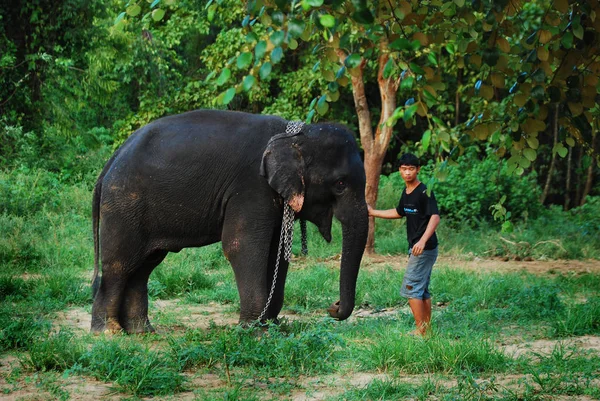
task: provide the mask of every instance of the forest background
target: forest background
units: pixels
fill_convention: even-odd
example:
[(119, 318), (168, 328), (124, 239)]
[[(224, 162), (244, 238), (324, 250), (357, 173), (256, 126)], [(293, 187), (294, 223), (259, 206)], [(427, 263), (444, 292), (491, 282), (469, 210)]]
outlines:
[[(539, 1), (464, 2), (316, 1), (283, 2), (166, 1), (138, 2), (62, 1), (5, 2), (0, 7), (0, 151), (2, 214), (25, 216), (52, 205), (52, 196), (64, 185), (83, 182), (90, 186), (104, 161), (134, 130), (159, 117), (199, 108), (221, 108), (278, 115), (289, 119), (339, 121), (352, 128), (363, 151), (368, 180), (367, 201), (376, 205), (381, 174), (389, 175), (400, 152), (413, 151), (428, 163), (423, 179), (436, 190), (447, 225), (457, 227), (499, 226), (505, 232), (514, 231), (514, 225), (542, 215), (553, 204), (552, 214), (598, 203), (598, 93), (600, 9), (597, 2)], [(374, 251), (372, 229), (367, 251)]]

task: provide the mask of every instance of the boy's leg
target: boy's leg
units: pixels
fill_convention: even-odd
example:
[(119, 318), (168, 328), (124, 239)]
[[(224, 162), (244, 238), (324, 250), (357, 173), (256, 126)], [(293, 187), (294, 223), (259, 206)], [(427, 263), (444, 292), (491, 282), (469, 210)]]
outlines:
[(422, 299), (410, 298), (409, 301), (409, 305), (411, 309), (416, 325), (416, 333), (422, 335), (426, 335), (431, 319), (431, 299), (421, 300)]
[(432, 268), (437, 258), (437, 248), (430, 251), (426, 251), (417, 257), (410, 254), (409, 261), (402, 285), (401, 291), (401, 295), (407, 298), (417, 327), (415, 333), (425, 335), (431, 320), (431, 298), (428, 290)]

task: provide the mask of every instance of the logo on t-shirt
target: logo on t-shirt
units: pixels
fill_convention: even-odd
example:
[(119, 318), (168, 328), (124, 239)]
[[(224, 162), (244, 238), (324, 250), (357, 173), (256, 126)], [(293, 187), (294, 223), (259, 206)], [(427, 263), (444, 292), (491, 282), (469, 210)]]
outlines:
[(412, 208), (404, 207), (404, 212), (407, 214), (418, 214), (418, 209), (416, 208)]

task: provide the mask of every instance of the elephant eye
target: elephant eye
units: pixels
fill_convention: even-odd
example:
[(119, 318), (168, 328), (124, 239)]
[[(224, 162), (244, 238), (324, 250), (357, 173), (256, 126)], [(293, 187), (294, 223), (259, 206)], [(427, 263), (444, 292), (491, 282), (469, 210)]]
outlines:
[(345, 180), (341, 179), (338, 179), (334, 185), (334, 188), (335, 192), (339, 193), (343, 192), (347, 185)]

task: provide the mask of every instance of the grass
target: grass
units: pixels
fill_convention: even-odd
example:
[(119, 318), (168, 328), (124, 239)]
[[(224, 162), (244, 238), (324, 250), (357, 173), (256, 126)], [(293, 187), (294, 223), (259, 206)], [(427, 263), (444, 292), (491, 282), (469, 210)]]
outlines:
[[(339, 270), (336, 258), (341, 245), (340, 225), (334, 223), (332, 244), (327, 244), (309, 224), (309, 257), (294, 259), (288, 274), (284, 309), (294, 317), (263, 330), (214, 325), (200, 330), (184, 319), (189, 307), (212, 302), (229, 305), (222, 310), (235, 316), (239, 303), (233, 273), (218, 244), (169, 255), (150, 277), (151, 318), (160, 330), (159, 335), (96, 337), (73, 327), (72, 321), (57, 325), (57, 313), (73, 307), (90, 313), (90, 281), (93, 260), (90, 215), (91, 184), (67, 185), (39, 173), (31, 179), (36, 191), (28, 194), (26, 185), (9, 185), (23, 177), (0, 171), (4, 192), (12, 194), (10, 203), (0, 216), (0, 343), (0, 357), (3, 367), (0, 392), (13, 395), (21, 391), (42, 392), (42, 398), (67, 399), (76, 395), (67, 384), (77, 380), (97, 380), (126, 397), (170, 397), (182, 392), (192, 392), (196, 399), (254, 400), (290, 398), (295, 394), (336, 389), (324, 397), (333, 400), (413, 399), (518, 400), (548, 399), (556, 395), (600, 397), (596, 378), (600, 370), (600, 358), (597, 352), (586, 353), (569, 345), (572, 336), (600, 335), (600, 274), (555, 272), (540, 274), (465, 271), (457, 264), (438, 263), (431, 284), (434, 302), (433, 336), (425, 340), (406, 335), (415, 327), (405, 301), (398, 294), (406, 245), (402, 221), (378, 221), (377, 251), (395, 256), (396, 264), (365, 264), (359, 275), (356, 305), (373, 312), (372, 316), (338, 323), (326, 317), (325, 308), (339, 297)], [(528, 255), (550, 257), (594, 257), (594, 241), (583, 242), (576, 229), (585, 225), (585, 217), (573, 215), (574, 223), (562, 215), (556, 219), (573, 238), (561, 236), (557, 227), (546, 230), (553, 235), (542, 234), (542, 223), (531, 221), (508, 236), (484, 225), (480, 230), (440, 228), (441, 254), (470, 258), (498, 255)], [(556, 348), (544, 354), (515, 357), (503, 353), (501, 344), (540, 339), (557, 341)], [(366, 384), (351, 384), (351, 377), (362, 374), (375, 377)], [(197, 383), (207, 374), (220, 383), (213, 388)], [(518, 383), (508, 383), (502, 378), (509, 374), (520, 376)], [(168, 299), (173, 306), (157, 308), (155, 301)], [(293, 248), (298, 256), (300, 249), (299, 226)], [(519, 249), (498, 238), (502, 236), (513, 243), (528, 242)], [(45, 193), (38, 184), (49, 185)]]

